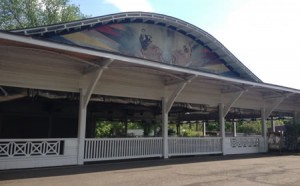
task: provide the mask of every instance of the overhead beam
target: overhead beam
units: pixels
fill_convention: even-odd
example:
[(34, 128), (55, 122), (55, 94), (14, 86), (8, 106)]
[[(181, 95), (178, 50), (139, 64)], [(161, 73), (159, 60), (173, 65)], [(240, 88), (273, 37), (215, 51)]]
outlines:
[(87, 88), (84, 94), (83, 101), (83, 106), (86, 107), (95, 88), (99, 80), (103, 73), (107, 68), (113, 61), (112, 59), (108, 59), (107, 62), (104, 63), (106, 64), (96, 70), (93, 74), (93, 78), (91, 79), (90, 83)]
[(190, 83), (193, 79), (197, 77), (198, 76), (190, 76), (188, 79), (183, 82), (179, 83), (176, 88), (168, 99), (166, 103), (166, 111), (167, 113), (171, 110), (172, 106), (174, 103), (176, 99), (188, 83)]
[(230, 85), (225, 86), (221, 89), (221, 93), (225, 94), (229, 93), (233, 93), (238, 92), (244, 90), (249, 90), (249, 89), (254, 87), (255, 86), (240, 85), (236, 85), (232, 84)]
[(99, 67), (99, 65), (89, 61), (82, 59), (81, 59), (77, 57), (72, 57), (74, 56), (64, 54), (59, 52), (53, 51), (42, 49), (35, 48), (31, 48), (19, 46), (0, 46), (0, 48), (3, 52), (5, 48), (6, 49), (16, 49), (21, 50), (32, 51), (40, 53), (42, 53), (50, 55), (61, 56), (61, 57), (69, 59), (75, 62), (86, 64), (93, 67)]
[(175, 76), (176, 78), (176, 80), (174, 80), (166, 81), (165, 84), (167, 86), (169, 86), (177, 84), (183, 83), (187, 81), (191, 81), (195, 76), (196, 75), (190, 75), (192, 76), (183, 77)]

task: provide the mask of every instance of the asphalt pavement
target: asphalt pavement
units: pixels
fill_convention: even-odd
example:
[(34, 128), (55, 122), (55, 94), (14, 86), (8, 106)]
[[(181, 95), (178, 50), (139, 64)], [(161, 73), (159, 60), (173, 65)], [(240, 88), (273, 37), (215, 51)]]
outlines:
[(100, 162), (93, 164), (78, 166), (72, 166), (30, 169), (10, 170), (0, 171), (0, 186), (17, 186), (21, 185), (36, 186), (44, 185), (49, 186), (65, 186), (70, 185), (75, 186), (79, 185), (90, 186), (138, 186), (142, 185), (149, 186), (211, 186), (217, 186), (222, 185), (226, 186), (239, 185), (245, 186), (260, 185), (274, 185), (278, 186), (283, 185), (300, 185), (300, 154), (285, 154), (274, 153), (270, 154), (229, 155), (186, 157), (166, 159), (147, 159), (127, 161)]

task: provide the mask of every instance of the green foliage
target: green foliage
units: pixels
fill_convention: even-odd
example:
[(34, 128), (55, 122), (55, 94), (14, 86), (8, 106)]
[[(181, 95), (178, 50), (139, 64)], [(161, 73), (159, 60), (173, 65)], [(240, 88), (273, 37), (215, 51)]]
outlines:
[(212, 122), (211, 120), (206, 126), (206, 131), (220, 131), (220, 125), (218, 121)]
[(241, 133), (250, 134), (254, 134), (258, 135), (262, 134), (262, 126), (261, 121), (239, 121), (237, 124), (237, 132)]
[[(96, 124), (95, 132), (95, 136), (99, 138), (100, 137), (122, 137), (127, 136), (125, 129), (125, 123), (120, 121), (98, 121)], [(127, 128), (130, 129), (143, 129), (144, 133), (144, 136), (149, 136), (149, 135), (153, 130), (153, 125), (149, 124), (151, 123), (141, 122), (143, 123), (137, 122), (128, 122)]]
[(73, 4), (70, 4), (70, 0), (0, 0), (0, 29), (3, 30), (20, 29), (30, 27), (35, 27), (45, 25), (54, 24), (62, 22), (66, 22), (84, 18), (86, 16), (81, 13), (79, 7)]
[(199, 137), (203, 135), (202, 132), (196, 131), (194, 131), (190, 129), (186, 130), (183, 130), (182, 132), (182, 136), (187, 137)]
[(144, 131), (144, 136), (149, 136), (149, 135), (152, 131), (152, 125), (149, 123), (143, 122), (142, 125), (142, 127)]
[(106, 137), (110, 136), (110, 135), (112, 128), (112, 124), (107, 121), (100, 121), (102, 122), (98, 122), (96, 123), (95, 136), (98, 138), (102, 137)]
[(286, 141), (287, 148), (290, 150), (295, 150), (300, 148), (300, 124), (299, 122), (293, 123), (295, 122), (288, 122), (286, 125), (286, 129), (285, 133)]
[(128, 122), (128, 129), (140, 129), (141, 127), (139, 123), (135, 122)]
[(124, 136), (124, 124), (120, 122), (112, 121), (99, 121), (96, 123), (95, 136), (96, 137), (109, 137)]
[[(180, 135), (178, 136), (189, 137), (199, 137), (203, 135), (203, 133), (202, 124), (190, 123), (192, 124), (181, 124), (180, 127)], [(176, 134), (176, 126), (175, 124), (171, 124), (170, 123), (168, 132), (170, 136), (172, 136)], [(196, 125), (201, 126), (201, 129), (199, 126), (198, 129)]]

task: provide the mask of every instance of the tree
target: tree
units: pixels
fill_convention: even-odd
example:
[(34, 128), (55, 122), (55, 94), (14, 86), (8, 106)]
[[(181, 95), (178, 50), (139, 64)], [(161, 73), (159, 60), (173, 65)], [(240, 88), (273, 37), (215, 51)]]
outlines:
[(0, 0), (0, 30), (5, 30), (20, 29), (30, 27), (34, 27), (53, 24), (81, 19), (87, 17), (80, 12), (80, 7), (73, 4), (70, 4), (70, 0)]

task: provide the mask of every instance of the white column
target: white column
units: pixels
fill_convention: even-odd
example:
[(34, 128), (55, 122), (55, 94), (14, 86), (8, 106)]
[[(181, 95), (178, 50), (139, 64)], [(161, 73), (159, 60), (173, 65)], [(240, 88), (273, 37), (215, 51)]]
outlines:
[(298, 117), (297, 119), (298, 115), (297, 111), (294, 111), (293, 118), (293, 122), (295, 125), (298, 121)]
[(233, 137), (236, 137), (237, 136), (236, 131), (236, 122), (237, 121), (233, 120)]
[(204, 120), (203, 125), (203, 137), (207, 136), (206, 135), (206, 122)]
[(81, 165), (83, 164), (84, 154), (84, 144), (85, 140), (86, 124), (87, 107), (84, 103), (84, 93), (82, 89), (80, 89), (80, 95), (79, 112), (78, 129), (78, 155), (77, 162), (80, 166)]
[(267, 142), (267, 133), (266, 118), (266, 113), (265, 108), (262, 108), (261, 111), (261, 115), (262, 131), (262, 136), (264, 140), (264, 152), (267, 152), (268, 147)]
[(220, 132), (222, 140), (222, 149), (223, 155), (225, 155), (225, 151), (224, 153), (225, 147), (225, 124), (224, 109), (224, 105), (225, 104), (221, 103), (219, 105), (219, 116)]
[(167, 159), (168, 157), (168, 113), (166, 109), (167, 109), (166, 106), (166, 102), (167, 104), (166, 98), (163, 97), (162, 100), (162, 125), (163, 125), (162, 127), (163, 131), (162, 129), (163, 141), (163, 155), (164, 159)]
[(272, 116), (271, 118), (271, 126), (272, 132), (275, 132), (275, 125), (276, 127), (274, 120)]

